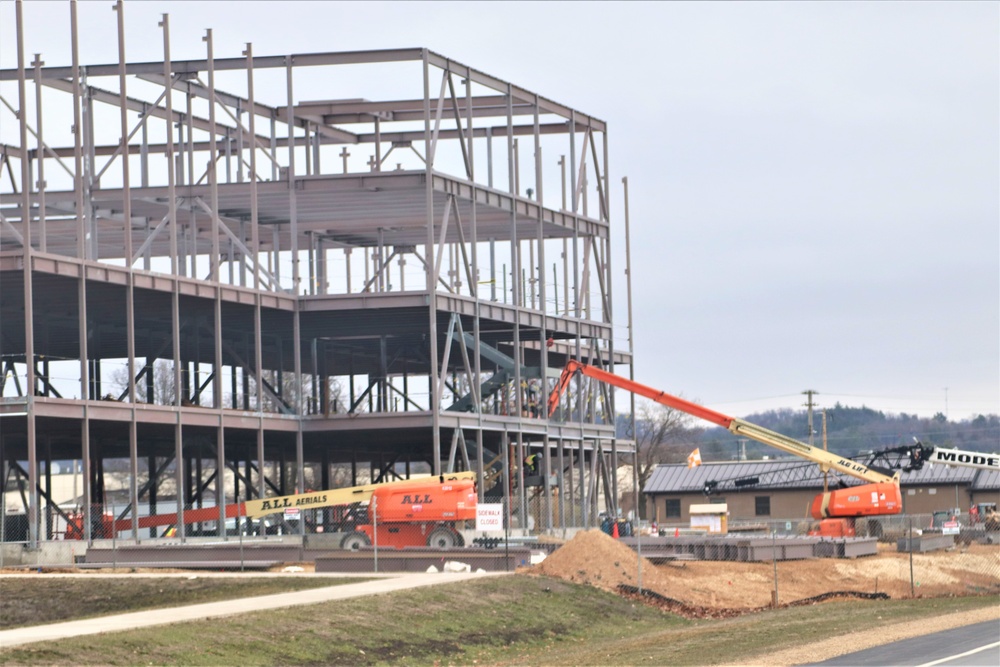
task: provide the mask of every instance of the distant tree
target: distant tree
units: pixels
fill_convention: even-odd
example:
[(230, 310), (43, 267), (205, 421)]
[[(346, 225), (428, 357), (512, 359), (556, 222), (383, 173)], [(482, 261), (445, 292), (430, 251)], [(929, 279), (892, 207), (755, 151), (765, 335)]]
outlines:
[[(886, 414), (866, 407), (854, 408), (839, 404), (827, 409), (828, 443), (830, 451), (846, 456), (854, 457), (865, 453), (912, 443), (914, 437), (928, 445), (966, 449), (975, 451), (994, 452), (1000, 450), (1000, 416), (994, 414), (980, 415), (961, 421), (949, 421), (942, 412), (930, 417), (920, 417), (915, 414)], [(802, 441), (807, 412), (779, 409), (747, 416), (745, 420)], [(728, 458), (737, 448), (737, 438), (723, 428), (715, 427), (706, 430), (701, 437), (699, 444), (703, 458)], [(746, 445), (748, 459), (776, 455), (774, 449), (752, 441)]]
[[(640, 494), (656, 466), (662, 463), (676, 463), (686, 461), (688, 454), (695, 448), (702, 429), (690, 427), (695, 418), (667, 406), (647, 401), (637, 403), (635, 440), (637, 451), (638, 468), (637, 473)], [(631, 491), (623, 494), (621, 506), (624, 510), (633, 506)], [(640, 517), (645, 518), (644, 503), (640, 502)]]
[[(147, 371), (152, 373), (153, 403), (164, 405), (173, 404), (175, 395), (173, 368), (173, 362), (157, 359)], [(112, 394), (116, 398), (127, 390), (129, 374), (127, 366), (121, 366), (112, 372), (108, 386)], [(136, 400), (139, 402), (147, 402), (147, 377), (144, 372), (135, 386)], [(142, 373), (143, 367), (141, 359), (136, 359), (136, 373)]]

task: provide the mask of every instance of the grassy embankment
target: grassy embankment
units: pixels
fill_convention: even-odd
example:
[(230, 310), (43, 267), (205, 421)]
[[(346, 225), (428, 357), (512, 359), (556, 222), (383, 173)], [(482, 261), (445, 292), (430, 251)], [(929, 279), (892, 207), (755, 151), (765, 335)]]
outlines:
[(367, 578), (282, 577), (223, 578), (200, 576), (160, 578), (152, 577), (50, 577), (48, 576), (6, 578), (0, 581), (0, 630), (140, 611), (291, 592), (307, 589), (363, 582)]
[(515, 664), (610, 665), (661, 664), (684, 665), (739, 664), (749, 657), (884, 624), (997, 605), (997, 597), (927, 599), (873, 602), (854, 600), (780, 610), (723, 620), (685, 620), (589, 587), (543, 578), (513, 575), (315, 605), (54, 642), (34, 644), (0, 652), (0, 664), (211, 665), (346, 665)]

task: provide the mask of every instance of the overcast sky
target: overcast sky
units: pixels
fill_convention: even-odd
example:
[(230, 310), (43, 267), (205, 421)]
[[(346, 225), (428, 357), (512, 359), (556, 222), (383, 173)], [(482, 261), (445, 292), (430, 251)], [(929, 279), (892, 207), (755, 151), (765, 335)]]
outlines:
[[(174, 59), (202, 58), (204, 28), (214, 28), (216, 58), (239, 56), (248, 41), (257, 55), (422, 46), (609, 122), (611, 184), (629, 176), (637, 380), (739, 416), (761, 409), (801, 407), (804, 389), (818, 390), (817, 405), (843, 404), (925, 415), (947, 411), (952, 420), (1000, 411), (1000, 6), (997, 2), (773, 3), (465, 3), (126, 2), (128, 59), (161, 59), (160, 13), (169, 13)], [(25, 5), (28, 58), (39, 51), (48, 65), (69, 65), (68, 3), (31, 1)], [(115, 17), (110, 0), (80, 3), (81, 57), (85, 64), (117, 62)], [(13, 1), (1, 0), (2, 67), (14, 67)], [(615, 244), (624, 251), (620, 185), (612, 192)], [(625, 297), (617, 294), (617, 310), (621, 348), (625, 348)], [(615, 260), (617, 286), (623, 287), (624, 256)]]

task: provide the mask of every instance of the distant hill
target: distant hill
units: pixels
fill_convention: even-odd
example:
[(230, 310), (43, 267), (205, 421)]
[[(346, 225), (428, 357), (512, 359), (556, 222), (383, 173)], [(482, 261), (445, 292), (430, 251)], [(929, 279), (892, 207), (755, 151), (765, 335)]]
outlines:
[[(970, 420), (950, 421), (940, 413), (929, 419), (905, 414), (888, 414), (865, 407), (850, 407), (839, 404), (827, 409), (827, 439), (829, 451), (851, 457), (868, 452), (912, 443), (915, 438), (928, 445), (994, 453), (1000, 453), (1000, 417), (996, 415), (980, 415)], [(689, 425), (693, 428), (685, 440), (692, 447), (699, 446), (703, 460), (710, 461), (733, 460), (739, 453), (739, 439), (721, 427), (704, 428), (705, 422), (694, 421)], [(808, 414), (806, 410), (779, 409), (748, 415), (744, 420), (808, 443)], [(775, 449), (748, 439), (745, 444), (747, 459), (788, 456)], [(822, 448), (822, 413), (815, 410), (813, 419), (814, 445)], [(618, 429), (620, 437), (627, 437), (627, 417), (619, 417)], [(636, 424), (640, 433), (644, 431), (644, 424)]]
[[(847, 407), (838, 403), (832, 408), (826, 409), (828, 450), (844, 455), (852, 456), (871, 451), (912, 443), (915, 438), (928, 445), (986, 452), (1000, 452), (1000, 418), (996, 415), (980, 415), (973, 419), (953, 422), (940, 413), (929, 419), (905, 414), (888, 414), (865, 407)], [(808, 413), (804, 410), (781, 409), (748, 415), (745, 420), (808, 443)], [(711, 460), (728, 460), (738, 453), (737, 438), (721, 427), (704, 430), (700, 437), (702, 457)], [(753, 459), (775, 455), (777, 450), (750, 440), (746, 445), (747, 457)], [(822, 413), (813, 411), (813, 445), (822, 447)]]

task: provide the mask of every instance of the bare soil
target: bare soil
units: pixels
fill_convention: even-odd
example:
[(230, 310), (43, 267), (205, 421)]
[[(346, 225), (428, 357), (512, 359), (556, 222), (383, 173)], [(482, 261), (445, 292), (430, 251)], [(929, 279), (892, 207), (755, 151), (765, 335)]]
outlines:
[[(779, 603), (786, 603), (835, 592), (886, 593), (890, 598), (931, 597), (1000, 593), (1000, 546), (972, 544), (950, 550), (913, 555), (911, 588), (910, 553), (897, 553), (893, 545), (879, 545), (878, 555), (853, 559), (814, 559), (791, 561), (759, 562), (680, 561), (660, 566), (642, 558), (641, 570), (642, 588), (690, 605), (720, 609), (744, 609), (770, 606), (775, 592), (775, 569), (777, 573), (777, 595)], [(639, 583), (639, 562), (634, 551), (598, 530), (589, 530), (578, 534), (538, 565), (524, 571), (592, 585), (610, 591), (617, 591), (620, 584), (636, 587)]]
[[(641, 561), (641, 587), (671, 600), (644, 600), (669, 611), (691, 617), (728, 617), (759, 611), (772, 605), (774, 598), (780, 606), (833, 593), (886, 594), (891, 598), (928, 597), (975, 595), (1000, 595), (1000, 546), (970, 544), (949, 550), (912, 555), (898, 552), (892, 545), (879, 545), (877, 555), (855, 559), (818, 559), (757, 563), (706, 561), (686, 561), (657, 566), (645, 559), (638, 559), (634, 551), (597, 529), (579, 533), (535, 567), (522, 569), (524, 573), (554, 577), (617, 592), (621, 586), (639, 586)], [(908, 638), (925, 633), (920, 624), (898, 623), (853, 633), (849, 644), (837, 636), (749, 659), (747, 665), (771, 666), (790, 665), (832, 658), (845, 653)], [(983, 609), (937, 618), (934, 628), (943, 629), (1000, 618), (1000, 604)]]

